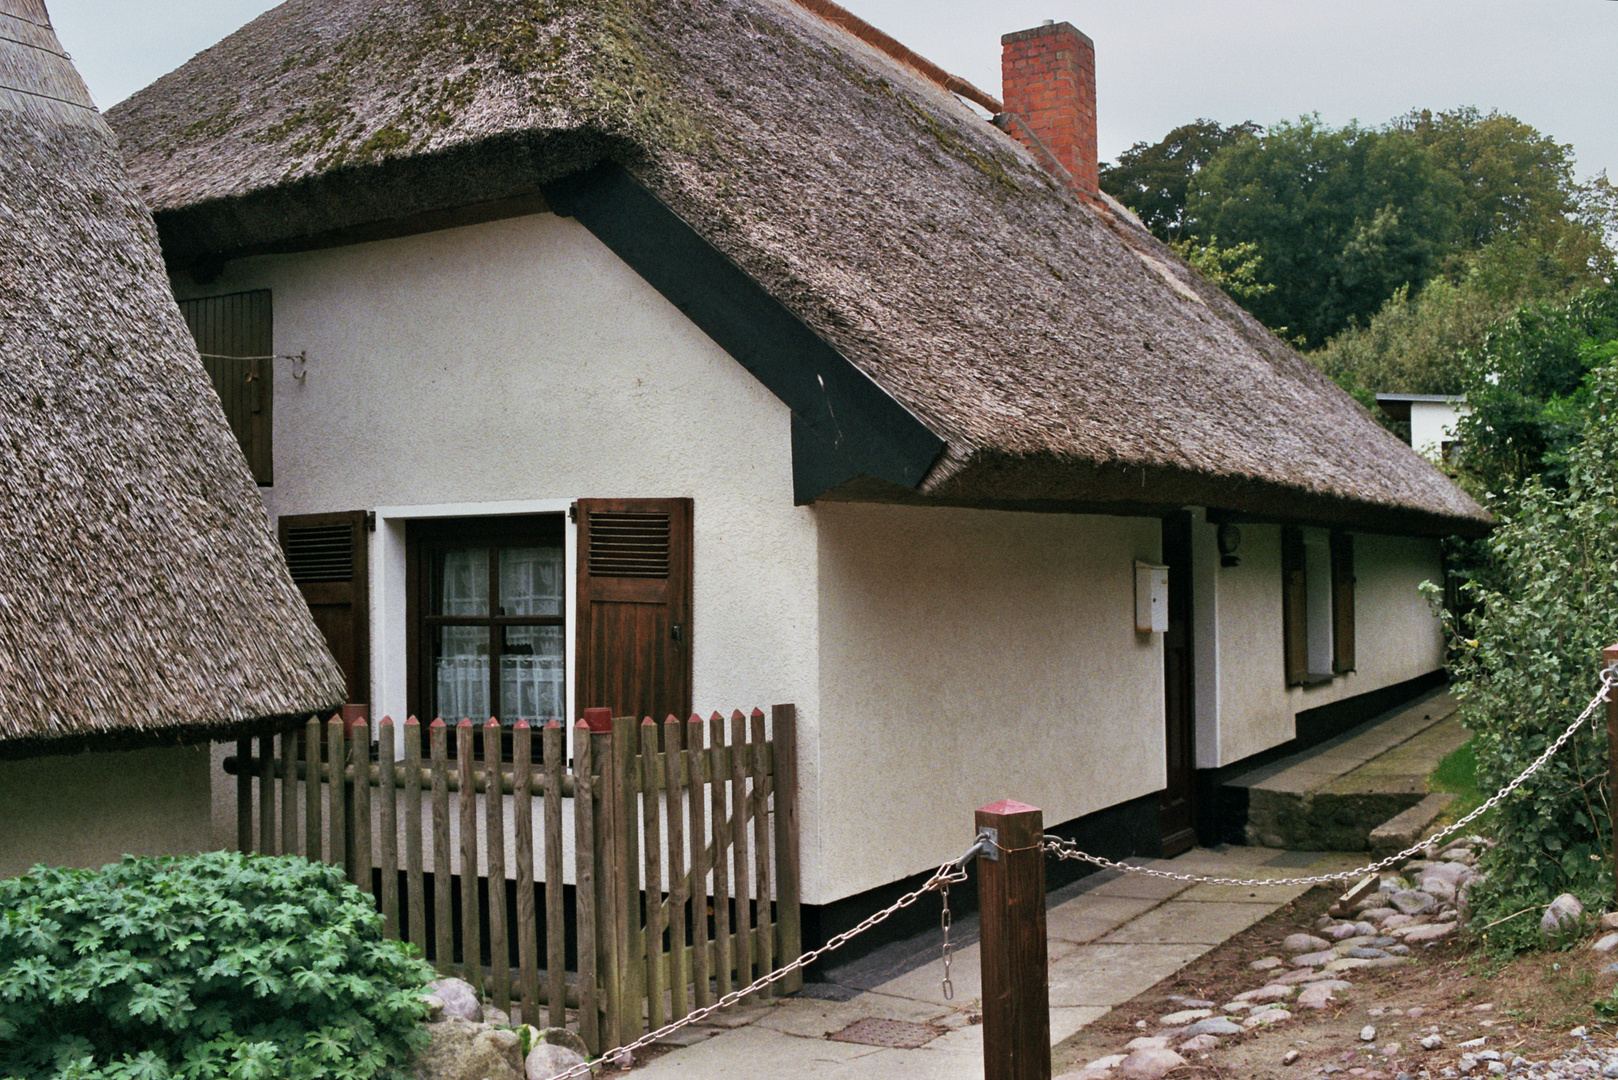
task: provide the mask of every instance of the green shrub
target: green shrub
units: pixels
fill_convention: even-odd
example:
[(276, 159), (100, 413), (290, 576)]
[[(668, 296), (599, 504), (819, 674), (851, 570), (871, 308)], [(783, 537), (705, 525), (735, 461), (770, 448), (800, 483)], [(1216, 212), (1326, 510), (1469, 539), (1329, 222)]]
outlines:
[[(1475, 733), (1479, 789), (1491, 795), (1534, 760), (1587, 704), (1595, 688), (1601, 649), (1618, 638), (1618, 366), (1593, 371), (1583, 440), (1569, 451), (1566, 489), (1551, 488), (1534, 477), (1497, 505), (1510, 507), (1509, 516), (1486, 542), (1488, 569), (1464, 586), (1478, 606), (1461, 628), (1456, 671), (1464, 724)], [(1560, 892), (1574, 892), (1587, 907), (1601, 908), (1614, 889), (1606, 797), (1606, 734), (1600, 722), (1585, 725), (1553, 759), (1498, 807), (1490, 821), (1498, 844), (1481, 861), (1489, 879), (1473, 889), (1473, 927), (1495, 952), (1517, 951), (1538, 944), (1538, 911)]]
[(434, 974), (404, 945), (381, 938), (379, 918), (366, 895), (344, 881), (341, 869), (300, 859), (214, 853), (180, 858), (128, 858), (97, 871), (37, 867), (27, 876), (0, 881), (0, 1076), (70, 1080), (297, 1080), (400, 1077), (424, 1038), (420, 989)]

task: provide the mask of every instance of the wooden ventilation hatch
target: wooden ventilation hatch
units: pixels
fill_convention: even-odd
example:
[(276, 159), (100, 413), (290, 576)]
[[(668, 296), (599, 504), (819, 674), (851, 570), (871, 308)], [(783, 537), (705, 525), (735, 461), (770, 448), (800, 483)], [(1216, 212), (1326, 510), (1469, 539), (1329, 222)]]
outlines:
[(576, 708), (607, 707), (614, 716), (655, 717), (690, 715), (691, 699), (692, 500), (686, 499), (591, 500), (577, 502), (579, 548)]
[(347, 582), (353, 579), (355, 560), (352, 523), (343, 521), (326, 524), (294, 525), (284, 529), (284, 550), (294, 583), (319, 582)]
[(654, 512), (599, 512), (592, 516), (586, 555), (589, 575), (596, 577), (648, 578), (667, 578), (670, 573), (670, 514)]

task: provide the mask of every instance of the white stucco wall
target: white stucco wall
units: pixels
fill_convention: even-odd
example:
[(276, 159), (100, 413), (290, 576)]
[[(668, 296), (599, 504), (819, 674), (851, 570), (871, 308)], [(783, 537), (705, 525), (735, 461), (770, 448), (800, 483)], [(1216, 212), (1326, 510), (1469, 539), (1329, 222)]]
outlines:
[(971, 842), (973, 809), (1009, 796), (1040, 807), (1051, 825), (1160, 789), (1165, 778), (1161, 636), (1134, 631), (1134, 560), (1158, 561), (1161, 523), (1154, 519), (1067, 516), (917, 507), (820, 504), (820, 686), (819, 817), (805, 826), (806, 879), (815, 883), (810, 902), (823, 903), (935, 866)]
[(1411, 445), (1421, 453), (1433, 460), (1441, 460), (1443, 443), (1455, 440), (1460, 420), (1471, 413), (1469, 407), (1461, 399), (1441, 402), (1412, 402), (1410, 406)]
[[(1356, 670), (1315, 686), (1286, 688), (1283, 662), (1280, 526), (1243, 525), (1238, 567), (1215, 567), (1204, 581), (1199, 603), (1213, 602), (1218, 615), (1203, 632), (1214, 634), (1214, 640), (1198, 639), (1199, 676), (1206, 670), (1218, 671), (1216, 700), (1199, 686), (1198, 767), (1224, 766), (1292, 739), (1296, 713), (1387, 686), (1442, 668), (1444, 661), (1442, 628), (1419, 589), (1422, 582), (1442, 580), (1438, 540), (1355, 533)], [(1198, 544), (1212, 544), (1213, 527), (1204, 525)]]
[[(275, 487), (260, 489), (272, 514), (384, 508), (386, 518), (372, 540), (374, 713), (400, 715), (406, 706), (398, 634), (403, 617), (401, 523), (412, 516), (560, 510), (579, 497), (691, 497), (694, 501), (693, 702), (702, 712), (795, 702), (806, 734), (805, 765), (813, 761), (817, 705), (814, 523), (810, 511), (793, 506), (788, 409), (575, 221), (544, 214), (344, 248), (238, 260), (208, 286), (178, 283), (181, 298), (272, 289), (277, 354), (308, 354), (307, 376), (297, 381), (290, 361), (275, 361)], [(222, 837), (234, 837), (234, 806), (224, 797), (216, 815)]]
[(206, 747), (182, 747), (44, 757), (0, 763), (0, 877), (16, 876), (36, 864), (96, 868), (127, 855), (187, 854), (211, 848), (209, 756)]

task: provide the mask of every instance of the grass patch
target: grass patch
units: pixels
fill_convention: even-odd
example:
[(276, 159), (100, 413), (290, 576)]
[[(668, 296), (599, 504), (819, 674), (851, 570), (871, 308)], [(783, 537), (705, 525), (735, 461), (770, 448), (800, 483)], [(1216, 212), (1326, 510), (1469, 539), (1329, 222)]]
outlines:
[(1477, 760), (1471, 739), (1446, 756), (1429, 776), (1427, 783), (1430, 791), (1453, 793), (1457, 796), (1444, 813), (1441, 820), (1446, 825), (1468, 814), (1485, 800), (1477, 785)]

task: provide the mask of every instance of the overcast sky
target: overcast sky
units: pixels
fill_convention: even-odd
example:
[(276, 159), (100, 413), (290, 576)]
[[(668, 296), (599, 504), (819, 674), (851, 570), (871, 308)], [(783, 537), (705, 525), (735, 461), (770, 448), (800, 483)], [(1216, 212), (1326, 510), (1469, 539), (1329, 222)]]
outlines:
[[(1155, 142), (1177, 125), (1203, 116), (1228, 124), (1250, 119), (1264, 124), (1314, 111), (1333, 126), (1355, 119), (1374, 126), (1415, 107), (1443, 109), (1466, 105), (1509, 112), (1562, 142), (1574, 144), (1581, 177), (1605, 169), (1618, 180), (1618, 91), (1612, 59), (1618, 52), (1618, 0), (958, 0), (842, 0), (845, 6), (946, 69), (999, 96), (999, 35), (1052, 20), (1069, 21), (1096, 41), (1100, 153), (1105, 161), (1137, 141)], [(47, 0), (58, 33), (102, 108), (112, 105), (275, 4), (272, 0)]]

